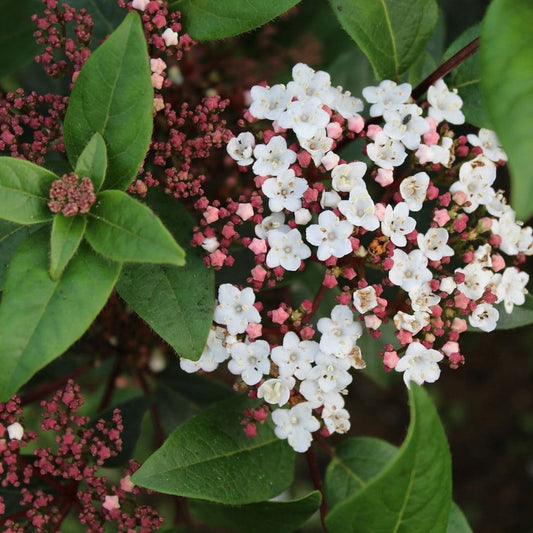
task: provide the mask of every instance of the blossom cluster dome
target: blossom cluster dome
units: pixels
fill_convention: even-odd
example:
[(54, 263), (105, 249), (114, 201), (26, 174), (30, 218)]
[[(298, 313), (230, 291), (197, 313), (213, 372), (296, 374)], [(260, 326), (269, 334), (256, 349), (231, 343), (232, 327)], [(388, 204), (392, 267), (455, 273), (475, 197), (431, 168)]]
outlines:
[[(307, 451), (317, 430), (323, 435), (348, 432), (351, 423), (343, 399), (357, 371), (364, 371), (368, 357), (382, 356), (384, 370), (401, 373), (406, 385), (436, 382), (443, 366), (456, 369), (466, 361), (458, 340), (468, 327), (487, 332), (495, 330), (502, 315), (525, 303), (529, 276), (519, 268), (526, 256), (533, 255), (533, 229), (523, 225), (497, 185), (498, 169), (507, 159), (494, 132), (485, 129), (457, 137), (452, 126), (465, 123), (460, 95), (441, 79), (428, 89), (426, 101), (413, 101), (411, 85), (385, 80), (362, 91), (363, 100), (332, 84), (329, 74), (298, 63), (287, 84), (253, 86), (247, 118), (251, 130), (241, 132), (228, 143), (227, 152), (252, 185), (252, 193), (227, 210), (230, 221), (223, 225), (217, 220), (221, 209), (214, 205), (206, 215), (206, 228), (197, 240), (210, 246), (210, 264), (219, 265), (212, 258), (234, 244), (243, 244), (256, 261), (245, 286), (228, 283), (220, 284), (213, 328), (203, 356), (195, 363), (181, 362), (185, 370), (211, 371), (224, 361), (242, 385), (250, 388), (272, 414), (276, 434), (299, 452)], [(301, 275), (322, 280), (317, 292), (300, 302)], [(359, 139), (365, 144), (358, 158), (347, 158), (341, 148)], [(360, 338), (366, 346), (382, 346), (362, 353)], [(365, 121), (363, 98), (369, 105)]]

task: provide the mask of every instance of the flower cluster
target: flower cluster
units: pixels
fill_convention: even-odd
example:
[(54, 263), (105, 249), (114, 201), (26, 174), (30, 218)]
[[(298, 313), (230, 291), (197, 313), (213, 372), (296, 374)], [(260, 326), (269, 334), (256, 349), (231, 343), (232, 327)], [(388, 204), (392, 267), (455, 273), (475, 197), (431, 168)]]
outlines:
[[(0, 523), (6, 531), (21, 532), (30, 530), (37, 532), (57, 531), (71, 509), (76, 511), (82, 524), (91, 532), (103, 532), (112, 523), (119, 531), (139, 531), (148, 533), (159, 529), (162, 520), (153, 509), (145, 505), (137, 506), (133, 498), (142, 491), (132, 483), (130, 477), (139, 466), (131, 461), (118, 485), (111, 485), (106, 478), (100, 475), (99, 470), (106, 460), (117, 455), (122, 449), (121, 433), (123, 429), (122, 420), (119, 410), (114, 411), (110, 420), (99, 419), (94, 423), (77, 413), (83, 402), (78, 386), (69, 381), (64, 388), (56, 393), (51, 400), (41, 402), (42, 414), (41, 431), (53, 433), (55, 446), (34, 447), (32, 455), (22, 455), (23, 449), (38, 440), (37, 432), (25, 430), (20, 398), (16, 397), (0, 405), (0, 468), (2, 488), (9, 489), (13, 495), (7, 500), (0, 496)], [(18, 490), (19, 500), (14, 496)]]
[[(493, 188), (498, 168), (507, 160), (494, 133), (483, 128), (476, 134), (456, 136), (450, 124), (463, 124), (462, 99), (441, 80), (431, 87), (422, 106), (411, 99), (411, 86), (386, 80), (362, 91), (372, 120), (362, 118), (363, 101), (332, 85), (328, 74), (299, 63), (293, 68), (293, 79), (286, 85), (256, 86), (250, 91), (249, 129), (230, 140), (226, 151), (245, 173), (251, 169), (257, 192), (235, 209), (234, 222), (253, 221), (255, 237), (240, 239), (253, 252), (256, 264), (249, 279), (252, 286), (241, 289), (229, 283), (220, 286), (213, 328), (204, 353), (198, 362), (180, 361), (186, 371), (211, 371), (228, 359), (228, 368), (270, 406), (278, 437), (287, 439), (295, 451), (306, 451), (320, 426), (324, 434), (347, 432), (351, 424), (342, 398), (353, 377), (348, 370), (366, 368), (357, 341), (364, 333), (379, 338), (383, 329), (394, 326), (398, 346), (386, 344), (381, 352), (385, 369), (403, 373), (405, 384), (433, 382), (440, 377), (440, 363), (455, 369), (465, 361), (457, 341), (468, 325), (486, 331), (494, 330), (500, 314), (524, 303), (528, 276), (516, 267), (533, 253), (533, 229), (523, 226), (501, 192)], [(273, 286), (289, 272), (301, 271), (312, 262), (324, 264), (323, 284), (314, 301), (306, 300), (296, 307), (288, 300), (264, 313), (262, 302), (256, 302), (256, 294), (264, 285)], [(194, 238), (212, 254), (229, 236), (224, 225), (221, 238), (211, 225)], [(311, 322), (326, 289), (336, 290), (337, 304), (328, 316)], [(365, 141), (360, 160), (343, 160), (341, 149), (357, 136)], [(270, 128), (260, 127), (264, 119), (273, 122)], [(263, 333), (262, 314), (270, 320)], [(208, 223), (218, 219), (207, 214)]]
[(93, 183), (89, 178), (80, 178), (74, 173), (69, 173), (54, 181), (51, 185), (49, 192), (50, 200), (47, 205), (53, 213), (57, 213), (62, 212), (64, 216), (69, 217), (74, 215), (87, 213), (96, 200)]

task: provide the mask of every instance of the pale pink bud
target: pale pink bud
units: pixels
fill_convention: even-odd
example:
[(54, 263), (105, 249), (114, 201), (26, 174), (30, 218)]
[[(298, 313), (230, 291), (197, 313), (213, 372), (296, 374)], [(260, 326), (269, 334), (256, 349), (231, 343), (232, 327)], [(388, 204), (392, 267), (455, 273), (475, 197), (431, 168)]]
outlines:
[(362, 131), (364, 127), (365, 123), (365, 122), (362, 116), (357, 115), (354, 117), (350, 117), (347, 122), (348, 122), (348, 127), (349, 131), (351, 131), (355, 133), (358, 133)]
[(164, 109), (165, 106), (163, 98), (159, 96), (158, 96), (154, 98), (153, 107), (153, 111), (156, 113)]
[(209, 255), (210, 261), (211, 261), (211, 265), (215, 267), (222, 267), (226, 258), (226, 254), (225, 254), (220, 250), (219, 249)]
[(251, 242), (248, 247), (255, 255), (267, 253), (267, 247), (266, 240), (263, 239), (253, 238)]
[(8, 425), (6, 429), (7, 429), (8, 435), (11, 440), (20, 440), (23, 438), (24, 430), (23, 426), (18, 422), (15, 422), (9, 425)]
[(328, 171), (331, 170), (337, 166), (340, 159), (340, 157), (332, 151), (330, 151), (326, 153), (326, 155), (321, 159), (321, 163)]
[(382, 322), (382, 320), (378, 318), (375, 314), (371, 314), (364, 317), (365, 325), (367, 328), (377, 330), (381, 326)]
[(452, 197), (454, 202), (458, 205), (462, 205), (468, 200), (467, 196), (465, 192), (459, 190), (454, 193)]
[(497, 272), (505, 268), (505, 261), (503, 257), (499, 254), (495, 254), (491, 256), (492, 265), (492, 269), (496, 272)]
[(306, 208), (301, 208), (297, 210), (296, 210), (294, 214), (294, 219), (297, 225), (304, 225), (308, 223), (312, 218), (311, 212)]
[(150, 1), (151, 0), (133, 0), (132, 3), (132, 8), (137, 10), (144, 11), (147, 5)]
[(436, 210), (434, 214), (433, 219), (437, 224), (437, 225), (441, 227), (445, 225), (450, 219), (450, 217), (447, 210), (445, 209), (438, 209), (440, 210)]
[(453, 353), (455, 353), (459, 352), (459, 346), (458, 342), (452, 341), (447, 341), (444, 345), (441, 350), (445, 355), (449, 356)]
[(251, 270), (252, 277), (254, 281), (263, 282), (266, 276), (266, 270), (259, 265), (258, 265)]
[(250, 340), (254, 340), (262, 335), (262, 325), (257, 323), (249, 323), (246, 329), (246, 332)]
[(151, 80), (152, 86), (156, 89), (160, 90), (161, 89), (163, 85), (164, 79), (160, 74), (154, 73), (151, 76)]
[(151, 60), (150, 58), (150, 65), (151, 71), (155, 73), (160, 74), (165, 70), (167, 65), (166, 64), (161, 58), (155, 58), (157, 59), (152, 58)]
[(125, 477), (120, 480), (120, 488), (126, 492), (132, 492), (135, 485), (131, 480), (131, 479), (130, 475), (126, 475)]
[(375, 177), (375, 181), (381, 185), (382, 187), (386, 187), (392, 183), (394, 179), (393, 174), (393, 170), (380, 168), (379, 170), (378, 168), (377, 176)]
[(367, 131), (367, 135), (370, 139), (375, 140), (375, 138), (382, 130), (383, 129), (379, 126), (374, 124), (370, 124), (368, 127)]
[(278, 308), (272, 311), (272, 320), (273, 322), (278, 324), (282, 324), (286, 321), (289, 316), (289, 314), (281, 307)]
[(218, 249), (220, 245), (216, 237), (211, 237), (204, 239), (204, 240), (201, 245), (203, 249), (207, 251), (209, 253), (211, 253)]
[(452, 330), (461, 333), (467, 330), (467, 324), (466, 320), (456, 317), (455, 317), (452, 323), (451, 328)]
[(208, 206), (203, 214), (204, 217), (207, 223), (210, 224), (218, 220), (219, 218), (219, 209), (213, 206)]
[(178, 33), (174, 31), (170, 28), (168, 28), (163, 32), (162, 36), (163, 40), (164, 40), (167, 47), (170, 46), (179, 44), (178, 43)]
[(487, 231), (491, 229), (494, 220), (488, 217), (481, 217), (483, 218), (479, 219), (478, 223), (481, 229)]
[(379, 219), (377, 220), (382, 221), (384, 220), (386, 208), (384, 204), (380, 203), (376, 203), (375, 206), (375, 216)]
[(120, 508), (119, 499), (117, 495), (106, 495), (104, 500), (103, 507), (104, 508), (109, 511)]
[(252, 217), (254, 214), (253, 206), (249, 203), (239, 203), (238, 210), (237, 208), (236, 214), (244, 221), (245, 221)]
[(394, 369), (397, 364), (399, 360), (399, 358), (396, 351), (385, 351), (383, 359), (383, 363), (386, 367), (390, 369)]
[(333, 139), (339, 139), (342, 135), (342, 129), (341, 125), (337, 122), (332, 122), (328, 124), (326, 128), (327, 132), (327, 136)]

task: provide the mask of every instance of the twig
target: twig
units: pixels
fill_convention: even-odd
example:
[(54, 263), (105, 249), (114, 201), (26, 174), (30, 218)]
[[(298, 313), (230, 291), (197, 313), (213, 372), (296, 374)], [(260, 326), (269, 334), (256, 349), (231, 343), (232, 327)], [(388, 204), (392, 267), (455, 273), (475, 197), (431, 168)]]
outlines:
[(311, 446), (306, 453), (306, 457), (308, 464), (309, 470), (316, 490), (317, 490), (321, 493), (322, 497), (320, 508), (320, 516), (322, 527), (323, 533), (329, 533), (325, 523), (325, 519), (329, 511), (326, 497), (323, 486), (322, 480), (314, 452)]

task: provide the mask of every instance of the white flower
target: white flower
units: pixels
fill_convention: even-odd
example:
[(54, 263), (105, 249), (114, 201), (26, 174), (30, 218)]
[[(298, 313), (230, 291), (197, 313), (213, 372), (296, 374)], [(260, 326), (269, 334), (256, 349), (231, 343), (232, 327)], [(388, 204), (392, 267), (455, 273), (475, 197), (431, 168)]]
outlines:
[(495, 197), (495, 192), (491, 187), (496, 177), (496, 165), (484, 156), (480, 155), (474, 159), (462, 164), (459, 171), (459, 180), (452, 184), (449, 191), (453, 194), (461, 190), (466, 196), (471, 205), (462, 205), (464, 212), (471, 213), (481, 204), (485, 205), (490, 202)]
[(341, 394), (335, 390), (330, 392), (324, 392), (321, 388), (317, 380), (305, 379), (300, 385), (299, 391), (302, 395), (309, 403), (313, 409), (315, 409), (327, 404), (337, 404), (341, 403), (344, 404)]
[(362, 227), (369, 231), (373, 231), (379, 227), (380, 223), (375, 213), (375, 205), (365, 186), (356, 186), (352, 189), (348, 200), (343, 200), (338, 203), (338, 210), (344, 215), (348, 221), (356, 226)]
[(429, 131), (429, 124), (421, 115), (423, 110), (415, 104), (408, 104), (400, 107), (394, 110), (388, 110), (384, 111), (383, 116), (385, 120), (385, 124), (383, 130), (390, 138), (402, 142), (407, 149), (414, 150), (419, 147), (421, 140), (421, 136)]
[(215, 310), (214, 317), (215, 322), (226, 325), (229, 333), (235, 335), (244, 332), (250, 322), (258, 324), (261, 320), (260, 314), (254, 306), (255, 299), (255, 295), (252, 288), (248, 287), (241, 290), (231, 284), (223, 284), (219, 287), (218, 296), (218, 305)]
[(330, 87), (330, 94), (332, 99), (330, 107), (338, 112), (344, 119), (352, 118), (358, 115), (359, 112), (363, 110), (363, 103), (360, 99), (355, 97), (348, 91), (343, 92), (341, 87), (334, 88)]
[(262, 239), (266, 239), (268, 235), (268, 232), (272, 230), (289, 231), (290, 227), (284, 224), (285, 220), (285, 215), (281, 212), (276, 212), (271, 215), (266, 217), (265, 217), (261, 223), (256, 225), (254, 229), (256, 234), (258, 238)]
[(486, 243), (486, 244), (478, 246), (474, 253), (474, 261), (478, 263), (481, 267), (492, 268), (492, 260), (491, 256), (492, 252), (492, 248), (490, 244)]
[(363, 314), (374, 309), (377, 305), (377, 297), (376, 292), (373, 286), (368, 286), (364, 288), (354, 291), (353, 296), (354, 305), (358, 312)]
[(6, 427), (9, 439), (14, 440), (21, 440), (23, 437), (24, 433), (24, 429), (22, 425), (18, 422), (15, 422), (11, 424)]
[(331, 92), (331, 82), (329, 74), (323, 71), (315, 71), (308, 66), (302, 63), (297, 63), (292, 70), (293, 81), (289, 82), (287, 88), (291, 96), (295, 96), (299, 101), (305, 101), (310, 98), (317, 98), (321, 105), (325, 104), (330, 106), (333, 96)]
[(279, 84), (271, 87), (256, 86), (252, 87), (250, 94), (252, 101), (249, 111), (252, 116), (258, 119), (268, 119), (274, 121), (278, 119), (281, 114), (286, 108), (292, 97), (284, 85)]
[(425, 382), (433, 383), (440, 377), (440, 369), (437, 363), (443, 359), (443, 354), (436, 350), (432, 349), (427, 349), (419, 342), (415, 341), (409, 345), (404, 356), (400, 359), (394, 369), (399, 372), (404, 372), (403, 377), (405, 383), (410, 389), (409, 381), (413, 381), (419, 385), (421, 385)]
[(516, 255), (521, 251), (518, 246), (522, 237), (522, 229), (520, 224), (516, 220), (516, 214), (510, 206), (507, 206), (507, 208), (503, 214), (497, 220), (493, 220), (492, 227), (491, 226), (492, 233), (501, 237), (501, 241), (499, 247), (502, 251), (509, 255)]
[(323, 422), (330, 433), (334, 433), (345, 434), (350, 428), (350, 416), (348, 411), (344, 407), (344, 401), (340, 395), (339, 397), (342, 402), (329, 403), (325, 405), (321, 414)]
[(316, 357), (316, 364), (309, 373), (306, 380), (316, 380), (322, 391), (326, 393), (331, 392), (338, 392), (344, 389), (353, 379), (348, 370), (351, 365), (351, 361), (349, 357), (340, 358), (332, 354), (326, 354), (319, 351)]
[(393, 284), (399, 286), (408, 292), (413, 290), (432, 279), (432, 273), (427, 267), (427, 259), (420, 250), (413, 250), (408, 254), (399, 249), (395, 249), (392, 258), (393, 262), (393, 266), (389, 272), (389, 278)]
[(420, 172), (412, 176), (407, 177), (401, 182), (399, 190), (401, 195), (408, 207), (410, 211), (420, 211), (426, 198), (426, 194), (429, 184), (430, 178), (426, 172)]
[(312, 414), (312, 408), (308, 402), (303, 402), (298, 404), (290, 409), (277, 409), (272, 412), (272, 419), (275, 425), (275, 433), (278, 438), (283, 439), (287, 439), (290, 446), (296, 451), (302, 453), (308, 450), (312, 441), (312, 433), (316, 431), (320, 428), (320, 423)]
[(444, 81), (440, 79), (433, 85), (428, 88), (427, 99), (430, 105), (428, 115), (439, 123), (444, 120), (454, 124), (463, 124), (465, 120), (464, 115), (461, 110), (462, 104), (462, 100), (455, 89), (450, 91)]
[(472, 146), (480, 146), (483, 150), (483, 155), (492, 161), (497, 162), (500, 160), (507, 161), (507, 156), (503, 150), (495, 132), (489, 129), (481, 128), (479, 131), (478, 135), (472, 134), (467, 135), (467, 139)]
[(298, 138), (301, 147), (308, 151), (312, 158), (314, 163), (318, 167), (321, 163), (322, 159), (331, 148), (333, 144), (333, 139), (329, 138), (326, 133), (326, 129), (323, 128), (316, 131), (312, 137), (307, 139), (302, 138)]
[(205, 348), (200, 358), (196, 361), (188, 360), (190, 359), (180, 358), (180, 366), (186, 373), (193, 373), (202, 370), (206, 372), (213, 372), (218, 366), (221, 363), (228, 359), (230, 355), (228, 350), (224, 342), (225, 337), (224, 332), (221, 327), (219, 327), (210, 330)]
[(316, 246), (318, 246), (317, 257), (320, 261), (324, 261), (332, 256), (339, 258), (349, 254), (352, 250), (352, 246), (349, 238), (353, 231), (353, 225), (347, 221), (340, 221), (338, 217), (331, 211), (323, 211), (318, 218), (318, 224), (309, 225), (306, 229), (306, 235), (307, 241)]
[(234, 343), (231, 348), (231, 358), (228, 364), (228, 368), (231, 373), (235, 375), (240, 375), (243, 381), (250, 386), (257, 384), (262, 379), (263, 375), (268, 374), (270, 370), (270, 362), (269, 357), (270, 348), (268, 343), (263, 340), (258, 340), (248, 344), (241, 342)]
[(269, 208), (274, 212), (281, 212), (284, 208), (290, 211), (297, 211), (301, 206), (301, 199), (304, 193), (308, 188), (307, 182), (304, 178), (296, 177), (294, 170), (288, 169), (281, 172), (274, 177), (269, 178), (264, 181), (262, 185), (262, 191), (269, 199)]
[(525, 301), (525, 294), (527, 293), (526, 286), (529, 280), (529, 275), (525, 272), (520, 271), (514, 267), (509, 267), (501, 274), (496, 274), (492, 280), (496, 287), (496, 295), (499, 302), (503, 301), (506, 312), (511, 313), (513, 309), (514, 305), (523, 305)]
[(273, 268), (280, 266), (290, 271), (297, 271), (301, 264), (301, 261), (311, 256), (311, 250), (303, 241), (300, 232), (296, 228), (285, 232), (277, 230), (271, 230), (268, 234), (268, 241), (270, 249), (267, 254), (266, 259), (266, 263), (268, 267)]
[(384, 235), (388, 236), (395, 245), (401, 247), (405, 246), (407, 243), (406, 235), (410, 233), (415, 229), (416, 223), (415, 219), (409, 216), (409, 208), (405, 202), (400, 202), (393, 208), (389, 203), (385, 210), (385, 215), (381, 225), (381, 229)]
[(486, 303), (480, 303), (468, 318), (471, 325), (480, 329), (486, 332), (489, 332), (495, 330), (499, 316), (499, 312), (493, 305)]
[(394, 167), (399, 166), (404, 162), (407, 155), (404, 146), (401, 142), (391, 139), (382, 131), (374, 137), (374, 143), (367, 144), (367, 156), (377, 165), (382, 168), (392, 170)]
[(417, 241), (419, 248), (429, 260), (436, 261), (441, 260), (442, 258), (454, 255), (454, 250), (449, 246), (447, 244), (449, 236), (447, 230), (443, 228), (430, 228), (425, 234), (419, 233), (417, 236)]
[(293, 129), (299, 138), (307, 139), (311, 139), (318, 131), (323, 129), (330, 122), (330, 117), (328, 113), (322, 109), (322, 102), (317, 98), (309, 98), (304, 101), (296, 100), (289, 102), (286, 109), (279, 117), (277, 121), (282, 128), (289, 129)]
[(252, 163), (253, 159), (252, 155), (255, 144), (255, 139), (252, 133), (248, 132), (244, 132), (229, 140), (226, 149), (228, 154), (241, 166), (246, 166)]
[(457, 289), (461, 291), (466, 297), (472, 300), (478, 300), (483, 294), (487, 286), (491, 281), (494, 274), (493, 272), (483, 268), (479, 263), (474, 262), (467, 265), (464, 269), (458, 268), (454, 271), (457, 273), (462, 273), (465, 277), (463, 282), (457, 284)]
[(255, 162), (252, 168), (254, 173), (261, 176), (276, 176), (288, 170), (289, 166), (296, 161), (296, 153), (288, 148), (284, 137), (280, 136), (273, 136), (267, 144), (260, 144), (255, 147), (253, 153), (257, 160)]
[(359, 322), (353, 322), (353, 314), (349, 307), (345, 305), (336, 305), (331, 312), (331, 318), (324, 317), (319, 319), (317, 323), (317, 328), (322, 334), (320, 341), (320, 348), (324, 353), (333, 354), (339, 357), (343, 358), (349, 355), (353, 349), (357, 339), (362, 335), (362, 328)]
[(341, 164), (335, 167), (331, 172), (332, 182), (332, 188), (339, 192), (349, 192), (356, 186), (367, 188), (363, 179), (367, 169), (367, 165), (363, 162), (356, 161), (358, 162), (352, 162), (348, 164)]
[(430, 321), (430, 317), (428, 313), (418, 311), (411, 315), (404, 312), (400, 311), (393, 317), (393, 321), (396, 328), (398, 330), (402, 329), (411, 333), (414, 335), (421, 331)]
[(272, 348), (271, 358), (279, 367), (280, 376), (290, 376), (294, 375), (301, 380), (305, 379), (311, 369), (311, 365), (314, 361), (319, 348), (318, 342), (307, 340), (301, 341), (297, 334), (293, 332), (287, 332), (284, 336), (283, 341), (283, 345)]
[(267, 380), (257, 389), (257, 394), (258, 398), (263, 398), (268, 403), (273, 404), (277, 404), (281, 407), (288, 402), (290, 396), (290, 392), (293, 388), (295, 384), (295, 379), (289, 375), (285, 377), (275, 378)]
[(438, 304), (441, 298), (437, 295), (433, 293), (430, 286), (428, 282), (426, 282), (408, 292), (411, 302), (411, 306), (414, 311), (421, 312), (430, 312), (430, 307), (434, 305)]
[(371, 86), (363, 89), (362, 93), (367, 102), (374, 104), (371, 107), (369, 112), (371, 117), (381, 116), (387, 109), (396, 109), (408, 101), (412, 88), (410, 84), (406, 83), (398, 85), (394, 82), (389, 80), (383, 80), (377, 87)]

